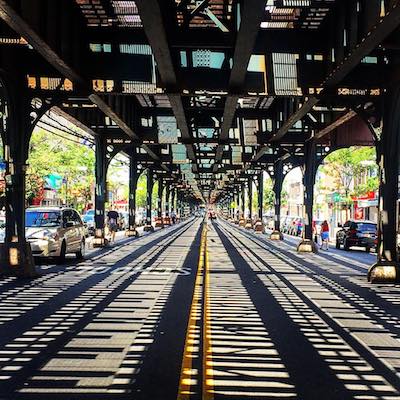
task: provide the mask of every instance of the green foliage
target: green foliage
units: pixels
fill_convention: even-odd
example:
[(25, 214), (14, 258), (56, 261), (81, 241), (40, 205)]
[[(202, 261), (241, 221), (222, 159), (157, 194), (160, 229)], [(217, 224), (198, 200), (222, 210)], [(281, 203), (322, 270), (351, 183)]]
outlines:
[[(379, 183), (377, 175), (376, 154), (375, 148), (371, 147), (351, 147), (349, 148), (337, 150), (326, 157), (322, 169), (325, 175), (333, 178), (334, 190), (343, 193), (345, 202), (351, 203), (351, 196), (360, 196), (364, 195), (368, 192), (377, 190)], [(354, 185), (354, 178), (366, 175), (369, 170), (376, 171), (371, 178), (368, 175), (366, 184)], [(356, 187), (352, 191), (352, 185)], [(320, 189), (324, 189), (323, 184)]]
[[(146, 207), (147, 197), (147, 171), (144, 171), (140, 176), (138, 180), (136, 194), (136, 204), (139, 209), (141, 207), (144, 208)], [(158, 185), (158, 181), (155, 181), (153, 185), (152, 196), (152, 208), (153, 210), (157, 208)]]
[(139, 178), (138, 181), (136, 193), (136, 204), (138, 208), (140, 207), (144, 208), (146, 206), (146, 202), (147, 182), (147, 178), (146, 173), (142, 173)]
[[(44, 178), (50, 174), (59, 174), (68, 180), (68, 191), (67, 202), (76, 202), (76, 198), (83, 198), (85, 203), (89, 201), (91, 197), (91, 190), (94, 180), (94, 173), (95, 155), (93, 151), (85, 146), (73, 142), (50, 134), (40, 129), (35, 130), (31, 138), (26, 182), (27, 186), (27, 199), (30, 203), (34, 198), (38, 196), (40, 191), (43, 186)], [(66, 185), (62, 187), (61, 195), (65, 198)]]
[[(270, 178), (266, 178), (264, 182), (263, 204), (264, 210), (274, 212), (275, 199), (275, 195), (273, 189), (273, 182)], [(286, 190), (282, 188), (281, 197), (281, 205), (283, 206), (287, 205), (288, 194)]]

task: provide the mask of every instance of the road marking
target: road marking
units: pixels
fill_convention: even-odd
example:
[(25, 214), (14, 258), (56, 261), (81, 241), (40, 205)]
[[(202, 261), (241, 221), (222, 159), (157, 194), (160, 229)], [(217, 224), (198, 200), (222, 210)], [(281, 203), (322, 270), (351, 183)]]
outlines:
[(206, 235), (204, 254), (205, 254), (204, 287), (204, 303), (203, 326), (203, 363), (202, 361), (203, 370), (202, 400), (213, 400), (213, 390), (214, 386), (213, 373), (212, 350), (211, 331), (211, 321), (210, 298), (209, 290), (210, 288), (210, 273), (209, 256), (207, 244), (207, 237)]
[[(191, 388), (199, 382), (195, 379), (200, 375), (198, 371), (193, 369), (193, 360), (196, 356), (201, 354), (202, 368), (202, 384), (197, 386), (202, 388), (202, 400), (213, 400), (213, 389), (214, 385), (213, 376), (211, 329), (210, 297), (209, 292), (210, 281), (209, 274), (209, 257), (207, 247), (207, 225), (204, 224), (202, 233), (198, 266), (188, 324), (186, 335), (182, 365), (177, 400), (189, 400), (192, 394), (196, 394)], [(200, 351), (201, 337), (201, 333), (200, 329), (202, 329), (203, 337), (202, 349)], [(202, 321), (202, 325), (198, 322)]]
[(189, 400), (191, 395), (195, 393), (190, 388), (197, 383), (195, 378), (198, 373), (197, 371), (193, 370), (193, 359), (200, 343), (200, 335), (198, 322), (201, 318), (202, 283), (203, 274), (204, 268), (206, 239), (207, 235), (206, 225), (204, 224), (201, 239), (200, 251), (197, 274), (195, 281), (194, 290), (186, 334), (180, 380), (177, 399), (180, 400)]

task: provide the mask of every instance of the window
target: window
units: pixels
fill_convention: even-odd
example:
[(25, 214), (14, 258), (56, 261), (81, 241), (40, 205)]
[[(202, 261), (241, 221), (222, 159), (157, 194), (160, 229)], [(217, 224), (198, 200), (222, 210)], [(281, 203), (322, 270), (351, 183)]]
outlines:
[(26, 227), (56, 227), (60, 225), (61, 220), (61, 216), (59, 212), (54, 212), (32, 211), (26, 211)]
[(76, 211), (72, 211), (72, 218), (75, 224), (77, 225), (81, 225), (82, 223), (81, 219), (79, 215)]
[(64, 225), (68, 223), (69, 222), (74, 222), (72, 211), (73, 210), (65, 210), (63, 213), (63, 223)]

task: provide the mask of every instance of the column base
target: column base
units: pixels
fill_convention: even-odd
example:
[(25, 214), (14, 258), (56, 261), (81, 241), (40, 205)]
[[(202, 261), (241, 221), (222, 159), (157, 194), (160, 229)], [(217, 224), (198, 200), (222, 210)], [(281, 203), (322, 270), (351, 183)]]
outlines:
[(93, 248), (101, 248), (105, 247), (109, 244), (109, 240), (107, 238), (103, 237), (94, 237), (92, 243)]
[(155, 227), (158, 228), (164, 228), (163, 221), (164, 220), (160, 217), (157, 217), (155, 220)]
[(35, 278), (40, 276), (36, 270), (30, 243), (28, 242), (23, 243), (13, 242), (11, 243), (0, 243), (0, 274), (7, 276), (16, 276), (20, 278)]
[(172, 224), (171, 219), (170, 217), (165, 217), (164, 216), (163, 221), (164, 226), (170, 226)]
[(270, 239), (276, 241), (280, 241), (284, 239), (284, 238), (283, 234), (279, 231), (276, 230), (274, 231), (270, 234)]
[(376, 261), (378, 262), (369, 268), (367, 276), (368, 282), (373, 283), (396, 283), (400, 282), (400, 264), (396, 262), (392, 261)]
[(302, 253), (318, 253), (318, 250), (316, 245), (314, 241), (305, 239), (298, 244), (297, 248), (297, 252)]
[(127, 229), (125, 232), (125, 236), (128, 237), (138, 237), (140, 236), (138, 231), (135, 229)]
[(154, 227), (151, 225), (145, 225), (143, 229), (145, 233), (146, 232), (154, 232)]
[(253, 229), (253, 223), (251, 219), (247, 219), (245, 225), (245, 229), (249, 229), (247, 230)]
[(262, 221), (261, 220), (257, 220), (254, 226), (254, 230), (256, 234), (257, 233), (261, 234), (265, 233), (265, 227)]

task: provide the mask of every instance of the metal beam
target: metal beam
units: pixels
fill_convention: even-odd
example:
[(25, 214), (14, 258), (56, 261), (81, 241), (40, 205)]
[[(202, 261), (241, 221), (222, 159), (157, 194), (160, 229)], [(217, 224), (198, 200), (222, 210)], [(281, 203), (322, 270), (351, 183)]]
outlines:
[[(0, 18), (4, 20), (8, 25), (28, 41), (31, 46), (58, 71), (64, 76), (73, 82), (82, 85), (89, 93), (91, 89), (85, 79), (81, 76), (68, 65), (62, 59), (20, 16), (5, 0), (0, 0)], [(121, 128), (129, 136), (134, 139), (139, 138), (119, 116), (96, 94), (92, 94), (88, 98), (95, 104)], [(152, 157), (156, 160), (160, 159), (146, 144), (141, 147)]]
[[(146, 35), (152, 48), (153, 52), (162, 81), (167, 89), (175, 90), (177, 86), (177, 78), (169, 47), (161, 9), (157, 0), (137, 0), (136, 2)], [(179, 128), (183, 139), (190, 140), (191, 136), (180, 94), (170, 94), (168, 97)], [(186, 145), (188, 156), (193, 162), (196, 162), (195, 152), (192, 145)]]
[[(257, 37), (265, 12), (266, 0), (247, 0), (243, 5), (243, 11), (241, 17), (240, 27), (237, 37), (233, 60), (233, 65), (230, 76), (229, 83), (229, 90), (235, 93), (240, 91), (245, 82), (247, 72), (247, 68), (256, 42)], [(239, 98), (237, 95), (229, 95), (226, 99), (220, 136), (220, 140), (224, 141), (229, 138), (229, 131), (232, 125), (236, 110), (237, 102)], [(223, 145), (218, 145), (214, 169), (218, 170), (218, 163), (222, 160)]]
[[(361, 62), (363, 58), (369, 54), (392, 32), (400, 25), (400, 4), (396, 1), (391, 7), (383, 18), (373, 26), (367, 34), (348, 54), (343, 60), (326, 78), (321, 85), (323, 89), (320, 93), (318, 98), (314, 97), (309, 98), (296, 112), (292, 114), (278, 131), (271, 139), (271, 141), (278, 141), (286, 134), (293, 125), (304, 117), (320, 100), (326, 90), (330, 88), (334, 87), (338, 84)], [(261, 148), (254, 157), (254, 161), (258, 160), (264, 153), (265, 149)]]
[(318, 140), (322, 138), (336, 129), (353, 118), (358, 114), (352, 110), (339, 118), (329, 125), (315, 134), (314, 137), (313, 137), (308, 140), (315, 139), (313, 140)]
[(53, 107), (52, 109), (56, 114), (60, 116), (86, 133), (92, 136), (92, 137), (96, 137), (97, 133), (84, 124), (76, 118), (70, 114), (58, 107)]

